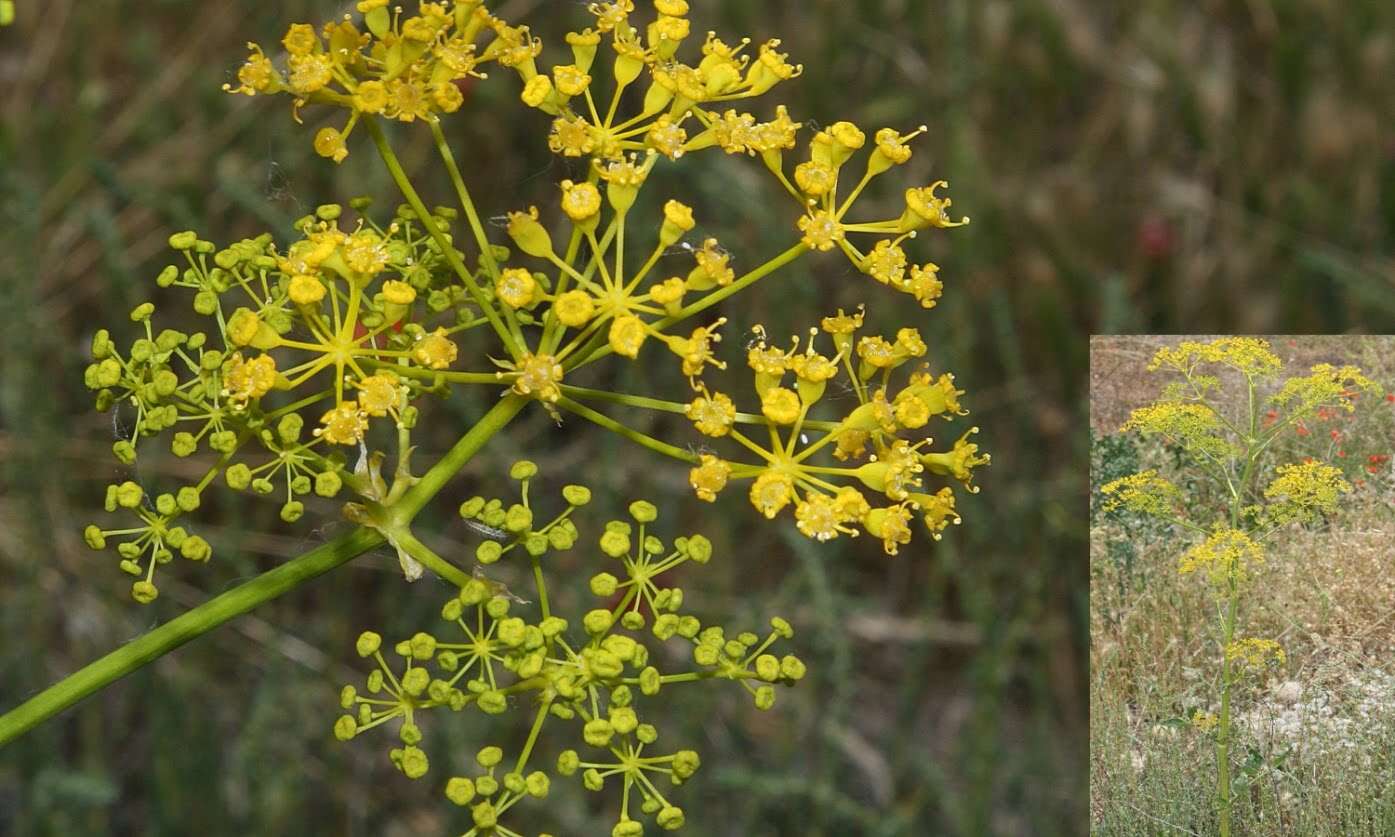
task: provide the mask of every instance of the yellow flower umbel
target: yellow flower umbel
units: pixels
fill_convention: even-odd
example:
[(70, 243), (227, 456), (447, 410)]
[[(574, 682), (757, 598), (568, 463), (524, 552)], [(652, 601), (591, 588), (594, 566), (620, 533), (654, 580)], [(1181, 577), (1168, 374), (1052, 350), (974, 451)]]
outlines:
[[(817, 351), (818, 328), (813, 330), (802, 348), (798, 339), (788, 351), (772, 347), (761, 339), (748, 350), (747, 363), (753, 373), (760, 418), (767, 426), (768, 444), (736, 428), (738, 416), (731, 396), (703, 388), (685, 410), (697, 430), (710, 438), (731, 438), (760, 460), (746, 463), (704, 454), (689, 477), (700, 498), (711, 501), (730, 479), (752, 479), (748, 498), (758, 513), (771, 520), (792, 507), (798, 531), (820, 542), (865, 531), (880, 539), (889, 555), (911, 540), (911, 522), (918, 516), (935, 539), (949, 523), (959, 523), (951, 488), (932, 490), (925, 485), (927, 474), (955, 479), (973, 493), (972, 472), (989, 461), (968, 438), (977, 428), (968, 430), (946, 451), (928, 450), (931, 440), (918, 433), (934, 416), (949, 419), (964, 414), (951, 375), (934, 377), (924, 370), (911, 373), (906, 384), (892, 396), (888, 391), (891, 372), (925, 354), (926, 345), (915, 329), (903, 329), (893, 341), (878, 337), (855, 338), (862, 316), (841, 314), (824, 320), (823, 332), (831, 336), (835, 351), (829, 356)], [(810, 413), (822, 403), (829, 382), (842, 375), (859, 401), (835, 420), (815, 420)], [(844, 461), (866, 459), (861, 465), (819, 465), (812, 458), (822, 450)], [(890, 505), (874, 508), (864, 493), (867, 489), (885, 497)]]
[(1312, 461), (1303, 463), (1282, 465), (1276, 469), (1277, 476), (1263, 491), (1267, 502), (1261, 513), (1265, 521), (1276, 526), (1294, 522), (1308, 523), (1335, 512), (1341, 494), (1352, 491), (1352, 487), (1343, 477), (1341, 469), (1319, 462)]
[(357, 3), (362, 21), (347, 17), (317, 30), (307, 23), (292, 24), (282, 41), (286, 56), (284, 69), (278, 68), (257, 44), (249, 44), (251, 54), (238, 73), (238, 85), (224, 84), (224, 91), (249, 95), (287, 93), (294, 97), (293, 113), (299, 122), (299, 110), (306, 103), (344, 108), (351, 113), (342, 128), (324, 127), (315, 135), (314, 148), (318, 154), (340, 163), (348, 154), (346, 140), (362, 117), (376, 115), (407, 122), (455, 112), (465, 103), (461, 84), (471, 77), (484, 78), (479, 68), (493, 61), (534, 77), (533, 61), (542, 46), (524, 27), (513, 27), (488, 12), (480, 0), (457, 0), (452, 7), (440, 2), (420, 2), (418, 14), (409, 16), (375, 0)]
[(1270, 664), (1281, 666), (1286, 662), (1286, 655), (1279, 643), (1273, 640), (1258, 638), (1246, 638), (1231, 642), (1225, 649), (1226, 660), (1252, 670), (1261, 670)]
[(1264, 553), (1260, 546), (1244, 531), (1233, 529), (1218, 529), (1203, 541), (1190, 548), (1179, 560), (1179, 573), (1184, 575), (1202, 571), (1217, 588), (1224, 588), (1229, 584), (1242, 582), (1248, 578), (1252, 570), (1264, 563)]
[(1120, 508), (1125, 508), (1136, 512), (1166, 517), (1175, 515), (1182, 501), (1181, 492), (1176, 486), (1150, 469), (1146, 471), (1115, 480), (1102, 486), (1101, 491), (1106, 497), (1105, 510), (1110, 511)]

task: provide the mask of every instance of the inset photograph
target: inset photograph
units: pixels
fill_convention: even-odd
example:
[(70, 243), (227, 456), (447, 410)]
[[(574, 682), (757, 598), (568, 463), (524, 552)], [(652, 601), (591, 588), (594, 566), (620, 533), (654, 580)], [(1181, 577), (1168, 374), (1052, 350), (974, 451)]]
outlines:
[(1395, 835), (1395, 406), (1395, 336), (1116, 336), (1091, 338), (1091, 833), (1102, 835)]

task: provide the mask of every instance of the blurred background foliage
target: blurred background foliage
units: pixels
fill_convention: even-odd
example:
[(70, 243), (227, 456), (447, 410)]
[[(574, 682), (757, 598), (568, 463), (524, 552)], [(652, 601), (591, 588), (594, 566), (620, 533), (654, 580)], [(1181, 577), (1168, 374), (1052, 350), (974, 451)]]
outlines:
[[(813, 546), (791, 527), (760, 522), (738, 495), (699, 509), (676, 468), (587, 425), (556, 428), (540, 413), (511, 427), (434, 508), (433, 545), (461, 558), (476, 537), (452, 520), (453, 500), (501, 485), (505, 463), (527, 451), (557, 482), (585, 479), (600, 491), (597, 514), (617, 514), (637, 494), (666, 498), (670, 532), (703, 528), (722, 556), (687, 583), (699, 613), (737, 626), (776, 610), (794, 621), (813, 675), (764, 715), (736, 690), (672, 692), (668, 738), (701, 749), (706, 767), (684, 795), (693, 834), (1080, 834), (1086, 811), (1085, 335), (1094, 331), (1378, 330), (1395, 311), (1390, 252), (1395, 235), (1395, 7), (1373, 0), (1160, 0), (1123, 4), (1059, 0), (695, 0), (695, 29), (778, 38), (807, 71), (782, 91), (795, 117), (823, 125), (848, 116), (867, 127), (930, 125), (905, 176), (916, 183), (944, 177), (971, 226), (916, 243), (944, 271), (946, 298), (929, 316), (907, 310), (835, 257), (806, 259), (727, 311), (731, 351), (757, 321), (779, 336), (868, 297), (877, 326), (922, 325), (932, 340), (932, 363), (957, 374), (994, 461), (956, 531), (887, 559), (870, 541)], [(270, 229), (282, 236), (315, 204), (371, 193), (387, 213), (396, 196), (366, 147), (336, 169), (309, 150), (320, 112), (294, 126), (284, 103), (223, 95), (248, 39), (274, 44), (291, 20), (328, 20), (344, 7), (332, 1), (55, 0), (21, 5), (15, 26), (0, 32), (0, 436), (0, 704), (8, 706), (147, 628), (339, 531), (331, 505), (287, 528), (267, 503), (221, 501), (202, 510), (219, 559), (201, 572), (171, 573), (155, 606), (131, 605), (120, 573), (80, 545), (80, 527), (99, 512), (102, 485), (122, 472), (109, 454), (113, 418), (94, 414), (80, 382), (88, 336), (151, 295), (169, 232), (189, 227), (219, 242)], [(433, 620), (443, 590), (401, 585), (388, 555), (368, 556), (169, 656), (0, 753), (0, 832), (31, 834), (417, 834), (457, 828), (435, 782), (409, 783), (393, 771), (374, 740), (339, 746), (329, 735), (338, 684), (353, 678), (351, 638), (365, 626), (404, 636)], [(542, 117), (515, 106), (516, 80), (502, 77), (475, 85), (470, 106), (447, 129), (487, 215), (551, 199), (566, 166), (546, 153)], [(704, 154), (647, 191), (681, 195), (742, 265), (755, 265), (786, 245), (795, 213), (755, 162)], [(585, 11), (575, 0), (508, 0), (497, 7), (553, 39)], [(433, 728), (433, 777), (481, 744), (484, 724), (456, 719)], [(479, 391), (430, 408), (442, 447), (491, 397)], [(596, 834), (590, 800), (573, 791), (537, 827)], [(409, 172), (434, 171), (424, 130), (395, 131)], [(187, 480), (193, 464), (150, 456), (139, 466), (144, 479)], [(592, 383), (635, 392), (648, 365), (614, 365)], [(590, 570), (580, 553), (558, 565), (579, 598)], [(689, 441), (689, 428), (653, 418), (649, 432)], [(900, 208), (889, 187), (868, 198), (868, 212)], [(427, 197), (448, 198), (436, 179)]]

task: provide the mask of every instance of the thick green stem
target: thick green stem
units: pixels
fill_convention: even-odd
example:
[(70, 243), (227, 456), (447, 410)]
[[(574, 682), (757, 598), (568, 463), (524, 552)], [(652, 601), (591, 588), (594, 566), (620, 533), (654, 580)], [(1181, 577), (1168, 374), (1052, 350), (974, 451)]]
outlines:
[(511, 421), (530, 400), (510, 393), (502, 398), (472, 426), (464, 436), (391, 507), (395, 519), (403, 523), (409, 522), (432, 497), (479, 451), (483, 444)]
[(1223, 837), (1229, 837), (1231, 822), (1231, 789), (1229, 764), (1230, 730), (1230, 703), (1232, 667), (1228, 651), (1234, 635), (1238, 595), (1233, 574), (1230, 583), (1226, 619), (1223, 632), (1223, 649), (1221, 708), (1216, 749), (1218, 774), (1217, 783), (1219, 818), (1219, 834)]
[[(321, 546), (204, 603), (74, 673), (0, 717), (0, 746), (113, 682), (208, 631), (384, 543), (382, 535), (369, 528), (362, 528)], [(405, 525), (488, 440), (505, 426), (528, 401), (512, 395), (498, 401), (392, 508), (394, 520)]]
[(72, 674), (0, 717), (0, 747), (95, 692), (217, 626), (326, 572), (383, 543), (381, 536), (370, 530), (361, 528), (308, 552), (185, 613)]

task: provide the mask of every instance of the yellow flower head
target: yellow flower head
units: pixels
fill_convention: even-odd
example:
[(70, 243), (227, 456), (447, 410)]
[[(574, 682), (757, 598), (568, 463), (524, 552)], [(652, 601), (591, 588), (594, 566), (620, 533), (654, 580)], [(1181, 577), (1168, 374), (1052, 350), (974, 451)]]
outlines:
[(412, 358), (418, 363), (427, 368), (434, 369), (443, 369), (448, 367), (457, 359), (458, 349), (455, 343), (448, 338), (444, 327), (439, 327), (434, 332), (419, 339), (413, 348)]
[(712, 503), (727, 484), (731, 471), (730, 464), (710, 454), (702, 454), (699, 459), (699, 464), (690, 470), (689, 481), (699, 499)]
[(1286, 655), (1279, 643), (1273, 640), (1257, 638), (1245, 638), (1232, 641), (1224, 650), (1227, 661), (1236, 662), (1247, 669), (1262, 669), (1270, 662), (1281, 667), (1286, 661)]
[(611, 323), (608, 334), (608, 342), (612, 349), (618, 354), (631, 358), (636, 358), (648, 335), (647, 328), (641, 319), (635, 316), (626, 314), (615, 318)]
[(913, 498), (923, 515), (923, 521), (935, 540), (941, 539), (943, 530), (950, 524), (958, 524), (962, 521), (955, 511), (955, 499), (951, 489), (945, 486), (933, 495), (918, 494)]
[(901, 219), (898, 231), (903, 233), (928, 227), (949, 228), (967, 224), (970, 220), (966, 217), (957, 222), (950, 221), (947, 212), (952, 203), (951, 199), (939, 197), (935, 194), (938, 188), (949, 185), (944, 181), (938, 181), (928, 187), (907, 189), (906, 196), (907, 207)]
[(1111, 481), (1101, 487), (1101, 493), (1106, 497), (1104, 509), (1109, 512), (1121, 508), (1151, 515), (1169, 517), (1177, 513), (1182, 501), (1181, 491), (1172, 483), (1159, 475), (1152, 469)]
[(563, 95), (569, 97), (581, 95), (591, 83), (591, 76), (574, 65), (560, 65), (553, 68), (554, 87)]
[(803, 234), (801, 240), (806, 245), (815, 250), (827, 251), (832, 249), (845, 239), (844, 227), (836, 218), (833, 212), (822, 210), (817, 210), (800, 217), (797, 225)]
[(308, 54), (306, 55), (291, 55), (287, 61), (288, 71), (288, 86), (294, 93), (304, 96), (322, 90), (333, 78), (333, 62), (324, 54)]
[(833, 498), (823, 493), (811, 492), (806, 498), (796, 502), (795, 509), (796, 524), (799, 531), (806, 536), (822, 542), (835, 538), (842, 532), (853, 532), (844, 525)]
[(377, 233), (370, 229), (363, 229), (348, 237), (342, 245), (344, 259), (349, 268), (356, 273), (371, 277), (376, 275), (386, 267), (391, 258), (388, 246)]
[(857, 353), (861, 360), (869, 366), (877, 369), (892, 368), (900, 363), (905, 359), (896, 351), (896, 346), (886, 340), (882, 336), (864, 336), (857, 344)]
[(233, 88), (229, 83), (223, 86), (223, 91), (251, 96), (261, 93), (271, 93), (281, 88), (284, 82), (272, 63), (263, 53), (262, 49), (257, 44), (248, 44), (250, 55), (239, 69), (238, 74), (239, 87)]
[(883, 284), (889, 284), (900, 286), (905, 276), (907, 261), (906, 253), (892, 239), (883, 239), (866, 255), (860, 267), (862, 271)]
[[(880, 154), (887, 164), (900, 165), (906, 163), (913, 154), (907, 142), (913, 138), (929, 129), (925, 126), (920, 126), (917, 130), (905, 135), (899, 134), (895, 129), (889, 128), (880, 129), (875, 136), (876, 149), (874, 154)], [(875, 169), (876, 163), (870, 165)]]
[(1228, 366), (1248, 375), (1263, 377), (1275, 374), (1282, 368), (1282, 361), (1271, 351), (1269, 341), (1251, 337), (1224, 337), (1204, 343), (1196, 341), (1184, 341), (1173, 347), (1163, 347), (1157, 351), (1147, 368), (1150, 372), (1163, 368), (1178, 372), (1190, 372), (1198, 362), (1213, 363)]
[(850, 315), (839, 309), (837, 316), (822, 318), (821, 325), (822, 330), (832, 335), (850, 335), (862, 327), (864, 313), (861, 309)]
[(356, 109), (365, 113), (374, 114), (382, 113), (388, 107), (388, 94), (386, 86), (379, 80), (368, 80), (359, 84), (353, 95), (353, 102)]
[(899, 546), (910, 543), (912, 533), (909, 525), (912, 515), (910, 507), (906, 502), (889, 507), (872, 509), (864, 518), (864, 526), (870, 534), (882, 540), (884, 550), (889, 556), (898, 554)]
[(354, 445), (363, 440), (367, 427), (368, 421), (367, 415), (359, 407), (357, 401), (345, 401), (324, 414), (321, 419), (322, 427), (315, 430), (315, 434), (334, 444)]
[(801, 163), (795, 167), (794, 177), (796, 185), (809, 196), (815, 198), (820, 198), (832, 190), (837, 181), (837, 173), (832, 167), (825, 163), (811, 160)]
[(359, 393), (357, 402), (361, 410), (369, 416), (382, 417), (397, 408), (402, 390), (398, 376), (390, 371), (383, 370), (358, 381), (357, 386)]
[(598, 189), (594, 184), (587, 182), (575, 183), (570, 180), (561, 181), (563, 195), (561, 204), (564, 212), (576, 224), (585, 224), (596, 219), (601, 207), (601, 197)]
[(1212, 584), (1224, 590), (1232, 578), (1237, 582), (1245, 581), (1253, 567), (1262, 565), (1264, 557), (1261, 547), (1242, 531), (1233, 529), (1218, 529), (1202, 542), (1190, 548), (1179, 560), (1179, 573), (1185, 575), (1194, 572), (1206, 572)]
[(250, 360), (245, 360), (240, 352), (234, 352), (225, 364), (223, 378), (223, 394), (228, 397), (237, 405), (244, 405), (249, 401), (259, 398), (271, 390), (276, 380), (276, 367), (274, 359), (270, 355), (262, 354)]
[(723, 437), (729, 432), (736, 417), (735, 405), (731, 398), (723, 393), (709, 393), (696, 397), (685, 409), (686, 416), (693, 421), (698, 432), (711, 437)]
[(319, 278), (313, 275), (302, 274), (291, 277), (288, 287), (288, 294), (291, 301), (299, 305), (312, 305), (319, 302), (326, 294), (326, 288)]
[(383, 283), (382, 292), (385, 300), (391, 304), (400, 305), (410, 305), (416, 298), (416, 289), (406, 282), (398, 280), (388, 280)]
[(668, 114), (665, 114), (651, 124), (645, 138), (646, 146), (655, 150), (672, 160), (679, 159), (684, 153), (684, 147), (688, 139), (686, 130)]
[(652, 285), (649, 290), (650, 299), (669, 308), (676, 309), (686, 293), (687, 287), (683, 279), (678, 277), (670, 277), (670, 278)]
[(576, 328), (583, 326), (591, 320), (595, 312), (595, 304), (589, 293), (581, 290), (573, 290), (561, 294), (553, 303), (552, 310), (563, 324), (569, 327)]
[(553, 355), (524, 353), (515, 364), (518, 376), (511, 387), (515, 393), (525, 396), (532, 396), (548, 403), (554, 403), (561, 398), (560, 386), (563, 379), (563, 367)]
[(1166, 401), (1135, 409), (1121, 430), (1137, 430), (1147, 435), (1161, 435), (1177, 441), (1190, 451), (1218, 457), (1227, 456), (1233, 445), (1223, 437), (1223, 423), (1212, 408), (1206, 404)]
[(590, 124), (581, 116), (559, 116), (553, 123), (549, 137), (549, 148), (555, 153), (570, 157), (580, 157), (591, 153), (596, 150), (596, 141)]
[(752, 505), (768, 519), (773, 519), (794, 497), (794, 483), (792, 478), (784, 472), (773, 470), (765, 470), (754, 480), (749, 495)]
[(689, 337), (666, 336), (662, 337), (671, 350), (682, 359), (682, 372), (691, 379), (701, 374), (705, 367), (710, 365), (720, 369), (726, 368), (726, 364), (715, 357), (713, 345), (721, 341), (721, 335), (716, 331), (726, 322), (726, 318), (721, 318), (709, 326), (696, 327)]
[(773, 422), (782, 425), (789, 425), (794, 423), (799, 417), (801, 413), (801, 402), (798, 394), (791, 390), (783, 387), (772, 387), (762, 394), (762, 413)]
[(923, 265), (912, 267), (909, 280), (905, 288), (908, 293), (912, 294), (925, 309), (934, 308), (943, 292), (943, 285), (938, 276), (938, 266), (932, 263), (927, 263)]
[(290, 55), (299, 56), (307, 55), (319, 48), (320, 41), (312, 25), (304, 23), (298, 23), (290, 26), (286, 35), (283, 39), (282, 43)]
[(969, 437), (979, 432), (977, 427), (972, 427), (961, 436), (955, 443), (952, 450), (944, 453), (926, 453), (921, 458), (922, 464), (932, 473), (949, 476), (967, 485), (972, 478), (972, 473), (975, 468), (989, 464), (991, 458), (988, 454), (978, 455), (978, 445), (968, 441)]
[(498, 297), (505, 305), (515, 309), (527, 308), (538, 302), (541, 289), (531, 272), (522, 268), (510, 268), (502, 271), (495, 288)]
[(715, 286), (727, 286), (734, 280), (734, 271), (729, 265), (730, 255), (720, 248), (716, 238), (707, 238), (702, 247), (693, 254), (698, 266), (689, 274), (688, 281), (689, 287), (694, 290), (705, 290)]
[(1264, 517), (1273, 525), (1281, 525), (1292, 522), (1311, 522), (1336, 511), (1340, 495), (1351, 491), (1352, 487), (1343, 477), (1341, 469), (1316, 461), (1282, 465), (1276, 469), (1277, 476), (1264, 490), (1264, 496), (1269, 502), (1263, 511)]
[(842, 461), (860, 459), (865, 453), (870, 434), (864, 430), (851, 429), (843, 431), (837, 435), (834, 457)]

